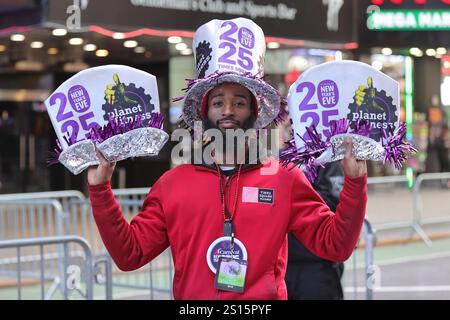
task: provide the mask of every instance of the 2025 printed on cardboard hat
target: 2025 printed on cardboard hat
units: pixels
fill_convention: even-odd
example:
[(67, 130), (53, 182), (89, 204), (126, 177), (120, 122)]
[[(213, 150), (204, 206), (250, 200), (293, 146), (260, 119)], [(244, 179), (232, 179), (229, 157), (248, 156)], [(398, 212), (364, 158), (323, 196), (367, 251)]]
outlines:
[(175, 98), (174, 102), (184, 98), (182, 117), (187, 126), (193, 128), (196, 121), (203, 121), (205, 117), (208, 94), (214, 87), (223, 83), (237, 83), (242, 85), (250, 91), (254, 97), (256, 121), (253, 128), (265, 128), (272, 124), (284, 120), (287, 114), (285, 107), (287, 103), (285, 98), (273, 87), (263, 80), (265, 51), (266, 50), (265, 37), (262, 29), (251, 20), (244, 18), (236, 18), (231, 20), (212, 20), (197, 29), (193, 40), (193, 45), (197, 79), (188, 80), (185, 97)]

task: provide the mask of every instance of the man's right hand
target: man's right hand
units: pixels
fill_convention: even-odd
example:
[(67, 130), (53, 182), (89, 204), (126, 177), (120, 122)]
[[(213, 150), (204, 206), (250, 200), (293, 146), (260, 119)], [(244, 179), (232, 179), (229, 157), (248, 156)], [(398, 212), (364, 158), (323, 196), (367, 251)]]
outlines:
[(93, 186), (106, 183), (110, 181), (116, 165), (116, 162), (109, 162), (101, 153), (97, 148), (96, 153), (100, 161), (100, 163), (97, 167), (93, 166), (88, 169), (88, 185)]

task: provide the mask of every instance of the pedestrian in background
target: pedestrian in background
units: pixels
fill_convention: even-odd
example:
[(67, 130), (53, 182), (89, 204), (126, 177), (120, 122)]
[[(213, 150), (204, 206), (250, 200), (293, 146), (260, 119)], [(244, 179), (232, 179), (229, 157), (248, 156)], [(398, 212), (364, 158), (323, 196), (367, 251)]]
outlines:
[[(321, 258), (312, 253), (293, 235), (289, 233), (288, 240), (288, 262), (285, 280), (286, 282), (289, 300), (342, 300), (344, 297), (341, 283), (341, 279), (344, 269), (344, 264), (331, 261)], [(339, 202), (339, 197), (343, 187), (344, 179), (344, 174), (341, 167), (338, 162), (332, 162), (326, 164), (324, 168), (318, 167), (318, 175), (312, 186), (320, 195), (334, 213)]]

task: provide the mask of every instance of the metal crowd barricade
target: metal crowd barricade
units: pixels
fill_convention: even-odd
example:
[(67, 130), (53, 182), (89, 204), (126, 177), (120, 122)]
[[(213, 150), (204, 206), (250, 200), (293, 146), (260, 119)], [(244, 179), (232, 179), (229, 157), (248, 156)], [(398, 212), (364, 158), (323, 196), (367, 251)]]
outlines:
[(363, 231), (365, 242), (365, 268), (366, 276), (365, 280), (366, 286), (366, 300), (373, 300), (373, 288), (371, 280), (373, 273), (377, 271), (374, 268), (374, 249), (377, 241), (375, 231), (372, 227), (369, 221), (365, 218), (363, 226)]
[[(77, 291), (80, 296), (88, 300), (93, 300), (93, 258), (91, 249), (88, 243), (82, 238), (75, 236), (59, 236), (55, 237), (47, 237), (7, 240), (0, 240), (0, 252), (7, 250), (12, 250), (16, 252), (15, 257), (15, 262), (16, 266), (14, 275), (16, 280), (17, 299), (21, 300), (23, 296), (22, 280), (26, 277), (32, 277), (39, 280), (39, 290), (41, 299), (49, 299), (53, 297), (56, 287), (60, 288), (62, 292), (64, 301), (69, 299), (69, 293), (73, 290)], [(62, 265), (63, 272), (59, 269), (52, 269), (47, 267), (44, 250), (50, 245), (63, 246)], [(29, 271), (23, 269), (23, 250), (30, 247), (39, 247), (39, 268)], [(81, 246), (83, 254), (82, 259), (83, 269), (79, 268), (78, 257), (71, 256), (67, 246), (71, 243)], [(53, 281), (46, 293), (45, 287), (48, 281)], [(1, 276), (11, 276), (11, 274), (6, 274), (0, 271)], [(32, 293), (32, 300), (36, 296)], [(82, 289), (82, 284), (84, 284), (84, 292)]]
[[(102, 265), (105, 265), (104, 277), (98, 276), (100, 282), (105, 285), (107, 299), (112, 299), (112, 285), (118, 287), (150, 290), (150, 298), (154, 298), (157, 293), (169, 298), (173, 297), (172, 291), (173, 265), (170, 250), (167, 250), (149, 264), (138, 270), (126, 273), (118, 272), (118, 268), (112, 266), (112, 261), (104, 246), (97, 229), (91, 210), (90, 202), (79, 191), (59, 191), (57, 192), (46, 192), (4, 195), (0, 195), (0, 239), (27, 238), (35, 236), (78, 235), (86, 239), (92, 246), (94, 256), (99, 260), (95, 267), (98, 273)], [(124, 214), (126, 220), (129, 221), (139, 212), (145, 197), (149, 193), (149, 188), (113, 190)], [(52, 203), (58, 213), (57, 218), (51, 219), (41, 217), (46, 211), (38, 206)], [(21, 218), (21, 208), (25, 205), (35, 209), (38, 216), (31, 215), (27, 220), (30, 224), (24, 223), (26, 219)], [(56, 230), (44, 230), (47, 232), (34, 232), (35, 229), (40, 229), (40, 224), (35, 221), (46, 221), (49, 226), (57, 226)], [(56, 264), (57, 253), (47, 253), (46, 258)], [(6, 215), (2, 212), (9, 212), (8, 218), (14, 222), (3, 223), (2, 218)], [(5, 266), (12, 259), (0, 260), (0, 268)], [(37, 254), (33, 253), (25, 259), (36, 261)], [(71, 250), (74, 255), (78, 253)], [(114, 271), (116, 276), (112, 277)]]
[(7, 239), (12, 239), (36, 237), (41, 237), (51, 235), (63, 235), (64, 231), (64, 225), (65, 215), (62, 207), (59, 201), (51, 199), (34, 199), (32, 200), (22, 199), (20, 200), (0, 200), (0, 240)]
[[(68, 234), (69, 218), (67, 210), (69, 206), (68, 204), (72, 199), (76, 199), (80, 202), (85, 202), (86, 200), (85, 196), (80, 192), (76, 190), (70, 190), (68, 191), (38, 192), (34, 193), (4, 194), (0, 196), (0, 219), (2, 218), (3, 210), (8, 207), (12, 210), (20, 210), (21, 207), (26, 206), (37, 214), (38, 222), (37, 220), (38, 226), (41, 226), (42, 215), (44, 211), (45, 204), (51, 205), (54, 209), (58, 218), (53, 222), (57, 225), (57, 229), (52, 232), (50, 227), (53, 221), (48, 220), (48, 229), (46, 234), (39, 233), (40, 238), (45, 235), (50, 236)], [(34, 225), (35, 226), (32, 213), (30, 216), (30, 222), (28, 226), (28, 231), (33, 232)], [(0, 239), (4, 239), (11, 238), (11, 236), (6, 234), (5, 229), (0, 229)], [(17, 233), (16, 238), (34, 237), (33, 233), (27, 235), (23, 232), (23, 233), (20, 237)], [(27, 229), (27, 224), (22, 223), (21, 227), (23, 231)], [(4, 221), (0, 220), (1, 224), (0, 225), (4, 225)]]
[[(367, 213), (377, 230), (387, 230), (392, 229), (407, 228), (411, 229), (411, 236), (416, 232), (429, 247), (432, 243), (417, 218), (417, 213), (415, 209), (415, 200), (411, 201), (414, 196), (413, 192), (406, 186), (410, 179), (405, 175), (398, 176), (369, 177), (367, 182), (369, 193), (369, 198), (368, 202)], [(384, 194), (381, 189), (376, 192), (382, 193), (382, 200), (377, 200), (377, 194), (372, 190), (378, 186), (390, 187)], [(399, 183), (405, 184), (403, 188), (392, 189)], [(386, 214), (382, 219), (376, 214)], [(373, 208), (372, 203), (375, 202), (376, 204)], [(403, 198), (403, 202), (398, 200)], [(384, 221), (388, 219), (393, 221)]]
[[(450, 179), (450, 172), (442, 172), (438, 173), (424, 173), (417, 176), (413, 190), (414, 198), (414, 223), (420, 226), (427, 224), (433, 224), (437, 223), (450, 222), (450, 207), (444, 209), (449, 209), (449, 212), (444, 214), (439, 217), (432, 217), (424, 218), (423, 215), (424, 200), (423, 202), (422, 192), (424, 191), (423, 187), (426, 181), (440, 181), (445, 180), (445, 184), (444, 189), (441, 189), (443, 193), (447, 196), (448, 191), (447, 180)], [(445, 203), (444, 203), (438, 199), (432, 199), (439, 203), (439, 210), (442, 210)], [(441, 194), (437, 190), (433, 190), (429, 193), (437, 194)]]
[(79, 191), (75, 190), (68, 190), (66, 191), (56, 191), (44, 192), (28, 193), (6, 194), (0, 194), (0, 203), (4, 201), (15, 201), (17, 202), (21, 200), (25, 200), (29, 201), (39, 199), (53, 199), (59, 201), (64, 208), (66, 204), (66, 201), (73, 198), (81, 200), (85, 200), (85, 196)]
[(151, 188), (130, 188), (126, 189), (114, 189), (112, 190), (114, 195), (119, 199), (123, 199), (125, 198), (131, 200), (144, 200), (145, 197), (149, 192)]
[[(154, 298), (156, 293), (171, 298), (172, 296), (172, 290), (173, 264), (170, 250), (168, 249), (147, 265), (137, 270), (131, 272), (123, 273), (114, 264), (111, 270), (107, 270), (107, 273), (115, 274), (112, 280), (112, 286), (117, 287), (150, 291), (150, 298)], [(102, 257), (112, 265), (111, 259), (104, 246), (96, 227), (89, 200), (70, 199), (66, 208), (69, 224), (66, 230), (70, 234), (77, 234), (87, 239), (91, 245), (94, 253), (96, 257)], [(125, 219), (130, 222), (136, 214), (140, 212), (144, 197), (148, 194), (149, 189), (143, 188), (138, 189), (132, 189), (112, 190), (120, 206)]]
[[(0, 241), (5, 240), (22, 239), (53, 236), (62, 236), (65, 232), (65, 224), (66, 216), (59, 201), (52, 199), (45, 199), (38, 197), (30, 199), (25, 199), (24, 193), (18, 196), (3, 196), (0, 202)], [(54, 269), (58, 269), (60, 274), (64, 274), (63, 265), (64, 246), (60, 245), (45, 253), (44, 258), (48, 268)], [(24, 249), (22, 260), (24, 264), (24, 268), (29, 277), (33, 278), (34, 270), (39, 267), (40, 256), (36, 247)], [(0, 261), (0, 272), (6, 275), (15, 273), (16, 261), (13, 256), (13, 253), (5, 251), (1, 256)], [(53, 289), (49, 292), (53, 292), (60, 286), (57, 282), (61, 278), (54, 278)]]
[[(365, 263), (364, 274), (364, 285), (366, 296), (366, 300), (373, 300), (373, 281), (375, 277), (374, 273), (377, 272), (374, 263), (374, 249), (376, 245), (377, 239), (375, 230), (367, 219), (364, 219), (363, 227), (361, 236), (359, 242), (361, 241), (361, 238), (364, 240), (364, 259)], [(357, 262), (357, 250), (359, 243), (358, 244), (354, 251), (352, 256), (353, 264), (353, 270), (352, 275), (353, 279), (354, 297), (355, 301), (357, 298), (358, 286), (357, 271), (358, 273)]]
[[(144, 286), (144, 288), (150, 288), (150, 300), (155, 298), (154, 292), (165, 294), (171, 298), (173, 297), (172, 282), (174, 273), (173, 268), (173, 262), (170, 249), (167, 249), (158, 257), (148, 265), (148, 272), (144, 274), (144, 278), (141, 278), (141, 286), (133, 286), (138, 288)], [(135, 214), (140, 211), (143, 202), (151, 188), (130, 188), (128, 189), (114, 189), (112, 190), (121, 207), (123, 213), (128, 222), (130, 221)], [(130, 279), (123, 278), (114, 281), (114, 286), (130, 286)], [(161, 283), (161, 278), (164, 281)]]

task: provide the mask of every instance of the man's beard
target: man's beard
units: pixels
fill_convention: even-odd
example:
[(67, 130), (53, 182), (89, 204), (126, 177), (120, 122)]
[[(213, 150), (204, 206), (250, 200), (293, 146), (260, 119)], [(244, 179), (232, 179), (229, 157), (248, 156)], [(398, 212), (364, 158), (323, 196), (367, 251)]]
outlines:
[[(244, 141), (237, 141), (239, 136), (236, 136), (232, 139), (230, 135), (234, 135), (235, 130), (242, 129), (244, 132), (250, 129), (252, 129), (255, 123), (256, 119), (255, 115), (252, 113), (250, 117), (248, 118), (242, 123), (232, 117), (225, 117), (214, 123), (207, 117), (205, 121), (205, 130), (211, 129), (215, 129), (219, 130), (222, 134), (223, 148), (222, 153), (225, 154), (229, 147), (233, 149), (235, 156), (237, 153), (237, 147), (242, 145), (246, 146), (248, 142)], [(236, 121), (237, 129), (220, 129), (219, 122), (225, 120)], [(227, 147), (227, 143), (232, 143), (232, 146)], [(219, 147), (218, 145), (214, 147)]]

